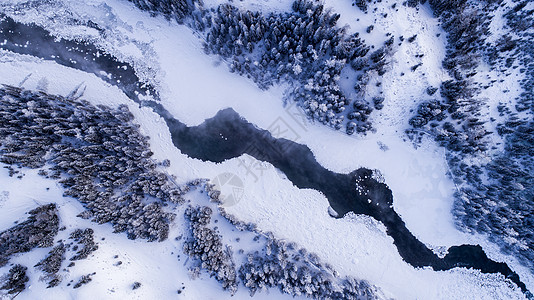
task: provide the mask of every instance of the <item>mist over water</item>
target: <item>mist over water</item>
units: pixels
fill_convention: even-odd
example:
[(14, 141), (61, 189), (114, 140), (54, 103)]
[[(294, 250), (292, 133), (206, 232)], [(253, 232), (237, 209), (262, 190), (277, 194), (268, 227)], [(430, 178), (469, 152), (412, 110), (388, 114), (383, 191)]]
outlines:
[(140, 95), (150, 95), (157, 98), (157, 94), (152, 86), (148, 84), (143, 84), (135, 73), (134, 68), (129, 64), (121, 61), (90, 43), (86, 42), (79, 42), (62, 39), (58, 39), (42, 28), (33, 24), (29, 25), (16, 22), (12, 18), (0, 15), (0, 48), (20, 54), (26, 54), (48, 60), (54, 61), (59, 64), (93, 74), (105, 81), (120, 88), (129, 98), (138, 101)]

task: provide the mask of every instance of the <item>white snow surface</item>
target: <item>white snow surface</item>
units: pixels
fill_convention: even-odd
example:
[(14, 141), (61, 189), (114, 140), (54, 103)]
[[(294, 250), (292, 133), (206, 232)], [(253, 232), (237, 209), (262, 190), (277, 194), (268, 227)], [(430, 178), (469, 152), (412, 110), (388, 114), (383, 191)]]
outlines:
[[(101, 225), (76, 217), (84, 208), (74, 199), (61, 196), (63, 191), (57, 182), (45, 179), (37, 174), (37, 170), (24, 170), (25, 176), (21, 179), (8, 176), (6, 169), (1, 168), (0, 192), (9, 194), (6, 201), (0, 205), (2, 212), (0, 231), (12, 226), (14, 221), (25, 221), (24, 212), (49, 203), (58, 203), (60, 226), (66, 226), (66, 230), (60, 232), (56, 238), (66, 240), (70, 232), (77, 228), (93, 228), (95, 240), (99, 247), (88, 259), (77, 261), (75, 266), (59, 273), (63, 278), (60, 286), (46, 289), (47, 283), (38, 279), (43, 274), (32, 267), (45, 257), (49, 249), (35, 249), (27, 254), (15, 256), (10, 262), (28, 266), (28, 274), (30, 278), (27, 289), (15, 298), (20, 299), (196, 299), (231, 299), (230, 295), (222, 290), (219, 284), (204, 272), (198, 280), (191, 280), (188, 276), (186, 255), (181, 252), (183, 239), (178, 241), (173, 238), (185, 234), (186, 225), (180, 214), (170, 232), (171, 238), (163, 242), (148, 243), (142, 240), (134, 241), (127, 239), (126, 235), (113, 233), (113, 227), (108, 224)], [(257, 299), (292, 299), (276, 290), (270, 290), (269, 292), (256, 295)], [(81, 276), (95, 272), (91, 282), (77, 289), (71, 288)], [(246, 289), (242, 286), (233, 299), (243, 299), (250, 298)], [(133, 282), (141, 282), (141, 288), (132, 291)], [(6, 273), (10, 265), (0, 268), (0, 274)], [(74, 279), (69, 287), (64, 285)], [(68, 261), (63, 263), (64, 269)], [(118, 261), (123, 263), (117, 266)], [(178, 290), (183, 291), (179, 295)]]
[[(390, 70), (385, 76), (382, 90), (386, 99), (384, 110), (373, 117), (376, 131), (364, 137), (351, 137), (305, 120), (293, 103), (283, 107), (284, 86), (277, 86), (263, 92), (251, 81), (230, 72), (220, 58), (204, 55), (199, 36), (187, 28), (138, 10), (130, 2), (117, 0), (57, 1), (74, 16), (92, 20), (120, 35), (120, 41), (93, 36), (110, 53), (127, 53), (121, 58), (133, 62), (141, 77), (154, 83), (159, 88), (162, 103), (177, 119), (189, 125), (198, 125), (225, 107), (231, 107), (250, 122), (277, 135), (278, 125), (288, 129), (282, 136), (307, 145), (321, 165), (335, 172), (348, 173), (360, 167), (378, 169), (393, 192), (395, 209), (415, 236), (433, 249), (466, 243), (481, 244), (490, 258), (508, 263), (520, 276), (530, 290), (534, 290), (534, 280), (528, 270), (520, 266), (513, 257), (503, 255), (484, 236), (463, 234), (455, 228), (451, 211), (455, 186), (446, 176), (447, 168), (442, 149), (428, 139), (417, 149), (402, 138), (411, 110), (416, 108), (428, 85), (438, 86), (447, 76), (441, 68), (444, 40), (435, 36), (441, 30), (427, 7), (417, 10), (397, 4), (398, 11), (374, 24), (377, 34), (391, 31), (406, 38), (417, 33), (418, 37), (413, 44), (404, 43), (397, 48)], [(404, 262), (382, 224), (369, 217), (349, 215), (337, 220), (328, 216), (328, 200), (318, 191), (297, 188), (271, 165), (259, 162), (247, 155), (216, 164), (189, 158), (173, 146), (168, 129), (162, 119), (148, 108), (141, 108), (126, 97), (119, 89), (104, 82), (95, 76), (32, 57), (0, 51), (0, 83), (18, 85), (31, 73), (22, 86), (31, 89), (42, 89), (53, 94), (66, 95), (82, 82), (86, 88), (83, 98), (95, 104), (117, 105), (126, 103), (141, 126), (142, 133), (148, 136), (156, 159), (171, 159), (169, 173), (176, 175), (181, 184), (195, 178), (213, 178), (224, 172), (236, 174), (244, 182), (244, 195), (237, 204), (225, 208), (227, 212), (246, 222), (256, 223), (261, 231), (273, 233), (276, 238), (292, 241), (318, 255), (325, 262), (329, 263), (341, 274), (367, 280), (382, 289), (387, 297), (403, 299), (522, 299), (522, 293), (500, 275), (483, 274), (476, 270), (456, 269), (438, 272), (427, 269), (416, 269)], [(69, 277), (75, 280), (87, 272), (97, 271), (92, 282), (76, 290), (69, 288), (45, 289), (45, 283), (32, 280), (29, 290), (19, 295), (17, 299), (110, 298), (173, 299), (184, 282), (186, 299), (214, 299), (229, 298), (214, 279), (202, 278), (194, 281), (188, 278), (180, 243), (171, 239), (161, 243), (128, 240), (124, 234), (113, 234), (110, 225), (97, 225), (75, 217), (83, 208), (74, 199), (64, 198), (57, 183), (44, 179), (31, 170), (24, 170), (25, 176), (20, 180), (8, 177), (5, 170), (1, 168), (0, 195), (0, 231), (8, 228), (13, 221), (24, 219), (23, 213), (40, 203), (59, 202), (62, 219), (68, 224), (93, 228), (100, 247), (90, 259), (80, 262)], [(354, 30), (362, 32), (373, 17), (373, 13), (365, 15), (347, 1), (327, 1), (326, 5), (341, 13), (340, 25), (347, 24)], [(56, 34), (69, 37), (90, 32), (81, 27), (72, 32), (45, 17), (53, 11), (30, 11), (11, 15), (18, 21), (38, 23)], [(289, 10), (287, 2), (275, 0), (234, 2), (239, 6), (277, 11)], [(45, 255), (45, 249), (37, 249), (22, 258), (31, 257), (30, 267)], [(417, 62), (413, 56), (423, 52), (423, 66), (414, 73), (408, 69)], [(254, 297), (280, 299), (285, 297), (273, 289)], [(172, 227), (171, 237), (184, 233), (185, 229), (178, 220)], [(249, 297), (245, 288), (241, 286), (234, 300)], [(364, 34), (363, 38), (378, 45), (381, 38)], [(118, 267), (113, 266), (115, 253), (126, 263)], [(132, 291), (130, 286), (135, 280), (143, 283), (140, 289)], [(391, 6), (391, 2), (383, 1), (377, 14)], [(207, 7), (223, 1), (206, 1)], [(175, 257), (181, 253), (181, 262)], [(358, 25), (366, 19), (365, 26)]]

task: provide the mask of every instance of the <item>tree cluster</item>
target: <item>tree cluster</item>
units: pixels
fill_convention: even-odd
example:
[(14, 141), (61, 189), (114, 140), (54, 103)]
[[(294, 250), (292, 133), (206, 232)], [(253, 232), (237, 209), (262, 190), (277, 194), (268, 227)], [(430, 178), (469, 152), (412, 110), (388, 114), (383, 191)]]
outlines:
[(168, 19), (173, 18), (179, 23), (183, 23), (185, 18), (191, 15), (191, 14), (198, 6), (202, 6), (202, 0), (128, 0), (135, 4), (139, 8), (150, 12), (154, 14), (156, 13), (160, 13)]
[(46, 257), (37, 263), (35, 267), (45, 273), (44, 279), (48, 280), (48, 284), (47, 288), (56, 287), (61, 281), (61, 280), (58, 274), (61, 268), (62, 263), (65, 258), (65, 253), (67, 249), (63, 243), (59, 243), (59, 244), (50, 250)]
[[(350, 277), (339, 278), (336, 272), (327, 264), (323, 265), (317, 255), (308, 252), (303, 248), (297, 249), (295, 244), (275, 239), (271, 233), (265, 235), (258, 230), (255, 224), (242, 222), (226, 212), (223, 207), (218, 207), (219, 214), (240, 231), (252, 232), (257, 234), (253, 240), (259, 243), (266, 242), (261, 244), (261, 250), (245, 253), (242, 249), (234, 253), (230, 246), (223, 247), (222, 238), (216, 228), (211, 229), (212, 209), (206, 206), (200, 207), (189, 206), (184, 213), (184, 217), (189, 224), (190, 234), (184, 244), (184, 252), (191, 257), (196, 259), (199, 263), (189, 268), (190, 276), (197, 278), (203, 269), (209, 271), (219, 282), (223, 283), (223, 288), (230, 290), (233, 295), (237, 289), (237, 279), (242, 282), (252, 295), (259, 291), (269, 288), (277, 288), (283, 293), (295, 296), (301, 295), (316, 299), (378, 299), (381, 294), (378, 289), (364, 281), (360, 281)], [(204, 187), (210, 200), (218, 204), (218, 191), (207, 181)], [(242, 261), (237, 272), (233, 257), (237, 257), (238, 261)]]
[(328, 266), (323, 266), (316, 255), (309, 253), (304, 249), (297, 250), (293, 244), (269, 238), (265, 247), (261, 253), (257, 251), (247, 254), (247, 260), (239, 269), (239, 276), (252, 296), (257, 292), (268, 288), (277, 287), (281, 292), (294, 296), (304, 296), (315, 299), (376, 299), (376, 290), (365, 281), (358, 281), (351, 277), (338, 278)]
[[(276, 83), (289, 83), (291, 87), (288, 96), (299, 104), (310, 118), (336, 129), (345, 128), (348, 135), (357, 132), (364, 133), (372, 128), (368, 116), (371, 111), (359, 109), (351, 103), (355, 100), (363, 101), (363, 94), (370, 77), (369, 73), (376, 71), (380, 77), (386, 72), (387, 58), (393, 44), (393, 37), (386, 41), (385, 46), (369, 54), (370, 49), (359, 37), (359, 33), (347, 34), (345, 28), (340, 28), (336, 24), (340, 16), (325, 8), (320, 2), (312, 0), (295, 0), (292, 6), (293, 11), (286, 13), (272, 13), (265, 15), (260, 12), (243, 11), (230, 4), (221, 4), (215, 9), (203, 9), (202, 4), (195, 1), (168, 1), (132, 0), (142, 9), (176, 18), (179, 23), (184, 23), (205, 35), (205, 52), (219, 55), (227, 62), (231, 71), (252, 79), (260, 88), (265, 89)], [(346, 67), (351, 67), (360, 73), (354, 85), (360, 99), (350, 99), (345, 96), (339, 84), (341, 72)], [(367, 115), (365, 122), (355, 119), (347, 120), (346, 116), (351, 112)]]
[(0, 233), (0, 266), (4, 266), (12, 255), (18, 253), (23, 253), (28, 252), (35, 248), (45, 248), (50, 247), (54, 244), (54, 239), (58, 232), (59, 226), (59, 218), (57, 212), (56, 204), (47, 204), (39, 207), (30, 211), (28, 219)]
[(84, 215), (99, 223), (111, 222), (116, 232), (127, 232), (130, 239), (141, 238), (151, 240), (165, 240), (168, 234), (168, 225), (174, 215), (164, 211), (163, 207), (167, 202), (182, 203), (185, 191), (175, 185), (165, 173), (157, 170), (158, 163), (151, 159), (152, 153), (149, 148), (148, 138), (140, 134), (139, 126), (132, 122), (133, 116), (123, 104), (115, 110), (104, 106), (92, 106), (88, 102), (71, 100), (58, 96), (49, 95), (42, 92), (36, 93), (5, 85), (0, 91), (0, 161), (24, 167), (49, 169), (39, 173), (59, 180), (66, 190), (64, 194), (78, 199), (89, 211)]
[[(534, 52), (531, 41), (534, 36), (529, 25), (533, 24), (532, 11), (527, 9), (525, 0), (513, 6), (504, 14), (510, 28), (514, 30), (516, 38), (506, 34), (492, 42), (486, 42), (489, 20), (496, 1), (489, 1), (476, 3), (481, 9), (474, 9), (471, 2), (451, 0), (430, 0), (431, 7), (443, 23), (443, 27), (448, 33), (448, 44), (447, 55), (443, 64), (454, 79), (442, 82), (440, 90), (445, 102), (432, 101), (423, 103), (409, 123), (415, 128), (420, 128), (432, 134), (437, 141), (448, 150), (447, 159), (453, 180), (459, 188), (456, 197), (454, 212), (459, 226), (475, 232), (484, 233), (501, 246), (505, 252), (515, 254), (534, 271), (534, 236), (531, 229), (534, 223), (532, 198), (534, 194), (533, 157), (534, 152), (532, 115), (534, 111), (534, 93), (531, 87), (534, 83), (534, 68), (531, 64)], [(502, 70), (512, 69), (516, 60), (525, 67), (519, 71), (527, 76), (520, 83), (524, 90), (517, 99), (514, 107), (507, 107), (502, 103), (498, 108), (500, 116), (506, 118), (505, 122), (497, 125), (497, 132), (505, 143), (503, 151), (488, 151), (487, 135), (491, 133), (486, 131), (485, 124), (479, 113), (482, 103), (476, 99), (477, 91), (470, 79), (475, 73), (480, 59), (486, 59), (494, 69), (499, 63)], [(485, 157), (484, 162), (474, 158), (480, 155)]]
[[(57, 245), (50, 250), (46, 257), (34, 266), (46, 274), (41, 278), (48, 281), (48, 288), (54, 287), (60, 284), (62, 280), (61, 276), (58, 274), (67, 255), (66, 254), (68, 250), (75, 252), (70, 261), (82, 260), (87, 258), (90, 254), (98, 249), (98, 245), (94, 241), (93, 231), (90, 227), (85, 229), (76, 229), (70, 233), (69, 238), (73, 242), (65, 244), (60, 240)], [(69, 267), (73, 266), (74, 262), (67, 266)]]
[(503, 36), (503, 39), (498, 41), (498, 46), (501, 51), (509, 51), (509, 55), (506, 60), (507, 64), (517, 52), (520, 62), (523, 67), (520, 72), (525, 74), (525, 78), (520, 83), (523, 90), (514, 108), (519, 112), (528, 111), (532, 114), (534, 113), (534, 91), (532, 87), (534, 84), (534, 64), (532, 64), (534, 57), (534, 48), (532, 41), (534, 38), (534, 33), (531, 28), (534, 28), (534, 10), (528, 8), (528, 1), (521, 1), (504, 14), (507, 20), (507, 25), (521, 38), (514, 40), (509, 36)]
[(3, 284), (0, 287), (1, 290), (7, 290), (7, 293), (14, 295), (12, 299), (18, 294), (24, 290), (28, 281), (29, 281), (29, 277), (26, 275), (27, 267), (23, 266), (19, 264), (15, 264), (12, 268), (11, 267), (7, 275), (1, 280)]
[(504, 151), (492, 157), (489, 163), (479, 165), (467, 162), (453, 155), (448, 161), (458, 183), (463, 183), (455, 204), (455, 213), (461, 226), (482, 233), (488, 234), (492, 240), (500, 244), (503, 250), (508, 253), (515, 253), (529, 267), (534, 271), (534, 238), (532, 230), (534, 223), (534, 206), (532, 201), (534, 193), (534, 139), (534, 121), (511, 127), (514, 131), (506, 136)]
[[(476, 74), (475, 69), (480, 61), (481, 53), (484, 48), (484, 43), (489, 31), (489, 18), (485, 13), (474, 8), (464, 1), (450, 0), (429, 0), (435, 16), (440, 18), (443, 28), (447, 33), (447, 52), (443, 64), (453, 78), (442, 83), (440, 87), (441, 96), (445, 99), (445, 103), (438, 103), (434, 100), (425, 102), (419, 107), (415, 116), (410, 119), (409, 124), (416, 128), (426, 128), (436, 139), (443, 146), (453, 151), (468, 153), (478, 153), (487, 150), (487, 132), (484, 121), (480, 117), (481, 101), (475, 98), (477, 90), (469, 78)], [(478, 4), (484, 6), (484, 10), (489, 9), (494, 3), (482, 3)], [(436, 90), (428, 89), (428, 94), (433, 95)], [(432, 120), (430, 126), (425, 126)]]
[[(90, 254), (98, 249), (98, 245), (94, 241), (93, 233), (94, 233), (93, 229), (89, 228), (84, 229), (86, 230), (78, 229), (74, 230), (70, 235), (70, 239), (74, 240), (78, 245), (74, 246), (73, 250), (78, 250), (74, 256), (70, 258), (71, 261), (80, 260), (87, 258)], [(77, 249), (81, 246), (81, 249)]]
[(368, 3), (370, 3), (373, 1), (371, 0), (353, 0), (352, 6), (356, 6), (362, 11), (366, 13), (368, 12)]
[[(381, 76), (385, 71), (385, 59), (389, 48), (384, 47), (372, 53), (356, 33), (350, 35), (345, 33), (345, 29), (335, 25), (340, 16), (325, 9), (323, 5), (304, 0), (298, 0), (293, 3), (293, 11), (288, 13), (272, 13), (266, 16), (259, 12), (242, 11), (229, 4), (220, 5), (212, 14), (206, 13), (203, 27), (207, 30), (205, 48), (207, 52), (221, 55), (229, 62), (231, 71), (250, 77), (262, 88), (266, 88), (277, 82), (285, 81), (293, 84), (292, 96), (312, 119), (340, 130), (346, 122), (345, 117), (348, 109), (366, 116), (371, 111), (360, 109), (356, 106), (350, 107), (351, 99), (347, 99), (340, 89), (339, 83), (341, 72), (347, 65), (364, 72), (376, 69)], [(369, 121), (352, 120), (359, 128), (362, 133), (371, 128)], [(366, 76), (361, 76), (354, 88), (364, 89)]]
[(81, 276), (80, 280), (72, 287), (75, 289), (76, 289), (92, 281), (92, 275), (94, 275), (94, 273), (90, 273), (92, 274), (88, 274)]
[[(445, 99), (448, 107), (448, 114), (460, 126), (454, 127), (449, 123), (443, 123), (442, 127), (432, 130), (442, 145), (471, 153), (487, 150), (487, 141), (484, 137), (489, 134), (484, 126), (485, 122), (477, 118), (480, 113), (481, 102), (474, 97), (478, 92), (469, 78), (476, 74), (476, 69), (480, 62), (482, 53), (485, 46), (485, 40), (488, 35), (490, 19), (484, 12), (492, 8), (494, 3), (479, 2), (483, 9), (475, 9), (465, 1), (449, 0), (430, 0), (429, 2), (434, 12), (435, 16), (440, 18), (443, 28), (447, 33), (447, 50), (443, 65), (453, 78), (442, 83), (440, 88), (441, 94)], [(423, 120), (416, 117), (415, 124)], [(462, 139), (467, 137), (468, 141), (464, 143)]]
[[(532, 203), (534, 192), (534, 93), (532, 86), (534, 86), (534, 47), (532, 43), (534, 36), (534, 23), (533, 10), (527, 6), (528, 1), (518, 1), (516, 5), (511, 7), (504, 15), (509, 26), (517, 39), (506, 36), (497, 41), (497, 47), (501, 53), (506, 67), (511, 68), (511, 64), (516, 57), (521, 67), (520, 72), (525, 74), (524, 79), (519, 82), (524, 91), (515, 100), (514, 111), (507, 111), (508, 117), (504, 123), (497, 126), (498, 133), (504, 138), (505, 144), (504, 152), (489, 163), (487, 168), (489, 175), (495, 182), (493, 188), (488, 188), (485, 197), (489, 199), (499, 207), (497, 216), (488, 225), (487, 232), (501, 234), (502, 238), (499, 242), (504, 245), (505, 251), (519, 254), (519, 258), (534, 272), (534, 235), (531, 230), (534, 225), (534, 207)], [(502, 107), (498, 107), (503, 114)]]
[(184, 216), (189, 223), (189, 227), (191, 235), (184, 243), (184, 253), (200, 261), (200, 268), (208, 270), (222, 285), (223, 289), (228, 290), (233, 295), (237, 290), (237, 279), (235, 265), (232, 259), (232, 253), (228, 248), (224, 248), (221, 237), (214, 229), (207, 227), (211, 220), (212, 209), (206, 206), (202, 207), (195, 207), (189, 206), (186, 210)]
[(348, 114), (348, 119), (350, 120), (347, 125), (346, 130), (347, 134), (352, 135), (355, 131), (360, 133), (365, 132), (371, 128), (371, 124), (368, 120), (370, 114), (373, 109), (366, 101), (361, 100), (357, 100), (353, 102), (354, 111)]

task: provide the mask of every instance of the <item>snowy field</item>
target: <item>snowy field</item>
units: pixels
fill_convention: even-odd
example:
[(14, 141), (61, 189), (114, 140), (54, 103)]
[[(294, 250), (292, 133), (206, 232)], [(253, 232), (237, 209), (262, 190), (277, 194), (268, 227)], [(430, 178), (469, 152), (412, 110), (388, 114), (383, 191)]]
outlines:
[[(398, 12), (393, 12), (390, 1), (383, 1), (376, 12), (365, 15), (348, 1), (326, 1), (325, 5), (342, 14), (339, 24), (348, 24), (350, 31), (362, 31), (378, 17), (372, 35), (361, 34), (367, 43), (378, 45), (386, 32), (407, 37), (418, 34), (417, 41), (397, 47), (381, 88), (388, 102), (380, 113), (373, 116), (376, 131), (365, 136), (351, 136), (308, 121), (293, 103), (282, 104), (286, 86), (276, 86), (263, 92), (251, 81), (229, 72), (225, 63), (203, 53), (201, 39), (188, 28), (138, 10), (125, 0), (62, 1), (60, 10), (26, 11), (21, 14), (7, 13), (17, 21), (34, 22), (60, 36), (90, 38), (111, 53), (133, 64), (140, 78), (150, 81), (160, 90), (161, 103), (175, 118), (188, 125), (198, 125), (224, 108), (231, 107), (248, 121), (259, 127), (308, 146), (320, 164), (335, 172), (348, 173), (360, 167), (377, 169), (393, 192), (394, 207), (412, 233), (430, 248), (439, 253), (450, 246), (464, 244), (481, 244), (491, 259), (505, 262), (520, 275), (529, 290), (534, 290), (534, 279), (529, 271), (517, 263), (513, 257), (505, 256), (483, 236), (467, 234), (456, 230), (451, 212), (455, 187), (446, 174), (448, 170), (443, 151), (429, 139), (416, 149), (404, 136), (411, 110), (415, 109), (429, 86), (436, 86), (448, 76), (441, 68), (445, 42), (438, 24), (426, 6), (418, 10), (398, 5)], [(175, 175), (180, 184), (196, 178), (212, 179), (225, 171), (237, 175), (243, 182), (244, 194), (235, 205), (225, 207), (226, 211), (243, 221), (256, 223), (261, 231), (273, 233), (276, 238), (295, 242), (332, 265), (341, 274), (367, 280), (382, 289), (387, 297), (402, 299), (466, 299), (522, 299), (523, 293), (499, 275), (458, 268), (439, 272), (429, 269), (416, 269), (404, 262), (382, 224), (369, 217), (349, 215), (337, 220), (328, 215), (328, 200), (318, 191), (297, 189), (285, 176), (270, 165), (245, 156), (216, 164), (189, 158), (174, 147), (164, 121), (147, 107), (141, 108), (126, 97), (119, 89), (104, 82), (96, 76), (31, 57), (0, 50), (0, 83), (42, 90), (52, 94), (67, 95), (80, 84), (86, 89), (82, 98), (94, 104), (128, 105), (143, 133), (148, 136), (156, 159), (172, 161), (168, 173)], [(92, 227), (100, 249), (89, 259), (79, 262), (68, 275), (67, 282), (89, 272), (96, 272), (91, 283), (76, 290), (69, 287), (45, 289), (45, 283), (38, 281), (38, 274), (31, 276), (28, 290), (19, 295), (16, 299), (107, 299), (172, 299), (183, 286), (183, 299), (222, 299), (220, 285), (204, 273), (200, 279), (191, 280), (188, 276), (181, 242), (173, 239), (186, 231), (180, 212), (167, 241), (156, 243), (128, 240), (124, 234), (113, 234), (111, 225), (99, 225), (74, 217), (84, 209), (75, 200), (64, 197), (58, 184), (37, 175), (35, 171), (25, 170), (23, 179), (8, 177), (5, 169), (0, 170), (0, 230), (8, 229), (14, 221), (25, 219), (24, 213), (40, 204), (55, 202), (59, 204), (62, 223), (70, 229)], [(236, 1), (237, 7), (277, 11), (291, 9), (286, 1)], [(91, 20), (114, 34), (105, 38), (83, 26), (64, 27), (62, 23), (70, 17)], [(37, 249), (19, 259), (32, 266), (46, 253), (47, 249)], [(290, 299), (276, 290), (255, 294), (258, 299)], [(423, 55), (424, 65), (414, 73), (409, 68), (420, 61), (414, 58), (415, 53)], [(233, 299), (248, 299), (248, 293), (242, 285)], [(205, 197), (189, 195), (194, 203), (203, 203)], [(140, 289), (130, 290), (134, 281), (143, 282)], [(206, 1), (206, 6), (215, 5), (223, 1)], [(386, 11), (392, 15), (387, 18), (380, 17)], [(7, 0), (1, 6), (18, 1)], [(120, 266), (113, 265), (119, 260), (123, 261)], [(371, 96), (379, 90), (369, 90)]]

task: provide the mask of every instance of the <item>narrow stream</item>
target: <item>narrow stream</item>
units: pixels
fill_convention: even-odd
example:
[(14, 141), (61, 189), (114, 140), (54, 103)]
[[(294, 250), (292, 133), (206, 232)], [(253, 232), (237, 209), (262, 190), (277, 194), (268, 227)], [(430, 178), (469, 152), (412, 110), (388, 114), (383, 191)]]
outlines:
[[(0, 18), (0, 41), (5, 40), (0, 47), (17, 53), (26, 54), (54, 61), (59, 64), (97, 75), (104, 80), (121, 88), (127, 96), (138, 103), (152, 107), (154, 111), (164, 118), (171, 132), (173, 144), (185, 155), (205, 161), (218, 162), (237, 157), (246, 153), (261, 161), (269, 162), (284, 173), (291, 182), (299, 188), (310, 188), (323, 192), (333, 209), (342, 217), (349, 212), (368, 215), (383, 223), (402, 257), (406, 262), (415, 267), (431, 266), (435, 271), (448, 270), (457, 267), (474, 268), (486, 273), (501, 273), (518, 285), (527, 296), (532, 296), (516, 274), (506, 264), (490, 260), (479, 245), (463, 245), (450, 247), (446, 256), (442, 259), (429, 249), (410, 232), (401, 218), (394, 210), (392, 193), (388, 186), (373, 179), (369, 169), (361, 168), (348, 174), (335, 173), (326, 169), (316, 161), (312, 152), (307, 146), (285, 139), (275, 139), (268, 131), (259, 129), (239, 116), (233, 109), (220, 110), (216, 115), (197, 126), (189, 127), (177, 120), (159, 103), (152, 101), (139, 101), (138, 93), (157, 96), (155, 89), (149, 85), (141, 84), (132, 67), (90, 44), (64, 40), (57, 40), (45, 30), (37, 26), (20, 24), (7, 17)], [(356, 187), (358, 183), (366, 192), (362, 194), (358, 193)], [(99, 71), (103, 71), (113, 76), (104, 76)], [(96, 56), (97, 51), (102, 55)]]

